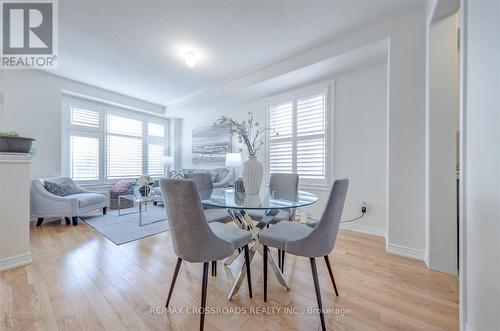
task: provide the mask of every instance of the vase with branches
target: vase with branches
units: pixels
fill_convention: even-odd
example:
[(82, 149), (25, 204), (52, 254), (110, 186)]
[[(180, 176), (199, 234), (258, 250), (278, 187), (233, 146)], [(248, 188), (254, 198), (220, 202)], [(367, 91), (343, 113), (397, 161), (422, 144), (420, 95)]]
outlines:
[[(229, 126), (231, 127), (231, 132), (236, 135), (240, 144), (244, 144), (247, 148), (248, 154), (251, 157), (256, 156), (263, 146), (264, 142), (262, 136), (268, 129), (264, 127), (260, 126), (259, 122), (255, 121), (254, 122), (253, 113), (249, 111), (248, 116), (248, 121), (238, 121), (228, 117), (222, 116), (217, 120), (216, 125)], [(242, 150), (240, 147), (240, 153)]]
[[(217, 120), (216, 125), (225, 125), (230, 126), (232, 134), (236, 135), (239, 143), (244, 145), (248, 152), (249, 159), (243, 163), (242, 175), (246, 194), (258, 194), (262, 183), (263, 175), (263, 164), (257, 159), (257, 155), (264, 145), (263, 134), (270, 129), (260, 126), (259, 122), (255, 121), (252, 112), (248, 112), (248, 121), (238, 121), (228, 117), (224, 116), (221, 117)], [(244, 150), (241, 147), (240, 152)]]

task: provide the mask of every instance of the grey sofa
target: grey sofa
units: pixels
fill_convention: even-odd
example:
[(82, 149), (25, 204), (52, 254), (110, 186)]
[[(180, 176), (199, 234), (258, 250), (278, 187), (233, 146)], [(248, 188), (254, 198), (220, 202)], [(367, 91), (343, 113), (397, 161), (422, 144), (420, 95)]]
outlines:
[[(212, 169), (186, 169), (175, 171), (177, 170), (169, 171), (167, 178), (180, 178), (173, 175), (176, 174), (181, 174), (182, 178), (185, 178), (184, 174), (202, 173), (206, 173), (210, 174), (213, 184), (213, 188), (223, 188), (228, 187), (231, 181), (232, 177), (232, 171), (227, 168), (216, 168)], [(157, 181), (153, 186), (153, 190), (156, 195), (161, 196), (161, 192)]]
[[(185, 174), (190, 173), (207, 173), (211, 176), (213, 184), (213, 188), (228, 187), (232, 178), (232, 171), (227, 168), (215, 168), (213, 169), (183, 169), (181, 172)], [(171, 177), (170, 173), (168, 177)]]
[(57, 177), (53, 178), (37, 179), (32, 180), (30, 195), (30, 208), (31, 218), (38, 218), (37, 226), (40, 226), (45, 218), (52, 217), (65, 217), (68, 224), (70, 216), (74, 226), (78, 225), (78, 220), (79, 216), (98, 209), (102, 209), (103, 214), (106, 214), (107, 208), (107, 197), (105, 193), (95, 192), (90, 191), (80, 188), (81, 193), (64, 196), (57, 196), (50, 193), (45, 189), (44, 181), (48, 181), (60, 184), (74, 183), (71, 178), (65, 177)]

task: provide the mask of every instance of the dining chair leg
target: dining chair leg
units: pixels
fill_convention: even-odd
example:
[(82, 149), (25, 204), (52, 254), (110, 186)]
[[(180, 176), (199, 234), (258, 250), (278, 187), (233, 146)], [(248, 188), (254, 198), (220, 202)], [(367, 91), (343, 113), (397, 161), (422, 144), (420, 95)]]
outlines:
[(70, 225), (71, 223), (71, 221), (69, 217), (65, 217), (64, 216), (66, 225)]
[(336, 284), (333, 273), (330, 261), (328, 255), (325, 255), (324, 257), (329, 273), (331, 280), (333, 284), (334, 289), (336, 296), (339, 296)]
[(38, 218), (37, 221), (36, 226), (41, 226), (43, 222), (44, 218), (42, 217)]
[(206, 304), (207, 292), (208, 278), (208, 274), (209, 262), (204, 262), (203, 271), (202, 285), (201, 304), (200, 329), (198, 330), (203, 331), (204, 329), (204, 323)]
[(285, 252), (283, 249), (281, 252), (282, 256), (281, 254), (281, 272), (284, 273), (284, 268), (285, 256)]
[(317, 300), (322, 329), (324, 331), (326, 330), (325, 321), (323, 313), (323, 309), (322, 304), (321, 295), (318, 277), (315, 258), (313, 256), (311, 259), (310, 257), (311, 268), (314, 284)]
[(281, 249), (278, 249), (278, 257), (277, 255), (278, 259), (278, 266), (281, 270), (281, 255), (282, 257), (281, 253)]
[(249, 250), (248, 245), (245, 245), (244, 248), (245, 257), (245, 261), (247, 277), (249, 292), (249, 297), (252, 298), (252, 293), (251, 276), (250, 265)]
[(264, 293), (264, 302), (267, 302), (267, 268), (268, 260), (267, 262), (268, 256), (268, 248), (267, 246), (263, 246), (263, 267)]
[(212, 276), (216, 277), (217, 275), (217, 261), (212, 261)]
[(175, 284), (177, 277), (182, 261), (182, 260), (179, 256), (175, 267), (173, 276), (170, 287), (166, 303), (165, 307), (168, 308), (169, 303), (172, 295)]

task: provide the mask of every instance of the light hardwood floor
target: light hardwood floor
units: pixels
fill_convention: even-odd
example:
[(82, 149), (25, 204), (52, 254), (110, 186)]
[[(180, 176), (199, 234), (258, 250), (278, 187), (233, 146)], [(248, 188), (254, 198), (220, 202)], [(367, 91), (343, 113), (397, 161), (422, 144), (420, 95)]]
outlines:
[[(0, 273), (0, 330), (197, 330), (199, 321), (198, 314), (152, 314), (151, 307), (163, 308), (176, 260), (170, 245), (169, 231), (117, 247), (83, 222), (77, 227), (61, 225), (56, 222), (47, 222), (40, 228), (31, 227), (33, 263), (28, 266)], [(335, 250), (330, 256), (340, 295), (336, 298), (323, 259), (317, 261), (324, 307), (348, 310), (346, 315), (326, 314), (327, 327), (332, 330), (458, 330), (458, 283), (454, 277), (426, 269), (423, 263), (387, 254), (383, 239), (344, 230), (339, 235)], [(318, 315), (307, 315), (307, 307), (317, 307), (308, 259), (286, 255), (285, 276), (292, 289), (288, 292), (280, 286), (273, 274), (269, 272), (269, 301), (264, 304), (262, 292), (262, 259), (257, 254), (252, 263), (253, 299), (249, 299), (246, 282), (232, 301), (227, 301), (228, 286), (226, 276), (219, 261), (217, 277), (209, 276), (207, 305), (213, 309), (220, 307), (234, 310), (238, 308), (246, 309), (247, 315), (225, 314), (208, 315), (205, 320), (206, 330), (317, 330), (320, 326)], [(202, 264), (183, 263), (171, 301), (171, 307), (197, 307), (200, 303)], [(269, 311), (274, 306), (282, 310), (274, 314)], [(289, 314), (283, 314), (285, 307), (289, 307)]]

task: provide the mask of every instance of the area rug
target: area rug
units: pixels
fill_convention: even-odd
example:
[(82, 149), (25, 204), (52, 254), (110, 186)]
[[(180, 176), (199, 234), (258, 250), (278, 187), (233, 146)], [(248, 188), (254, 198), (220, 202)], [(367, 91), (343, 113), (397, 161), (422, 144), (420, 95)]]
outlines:
[(106, 215), (92, 216), (82, 216), (81, 219), (107, 238), (117, 245), (119, 245), (153, 235), (169, 230), (168, 222), (166, 219), (166, 214), (163, 206), (159, 206), (149, 205), (147, 211), (142, 212), (142, 222), (143, 226), (139, 226), (139, 215), (137, 207), (122, 210), (122, 215), (118, 217), (118, 211), (110, 211)]

